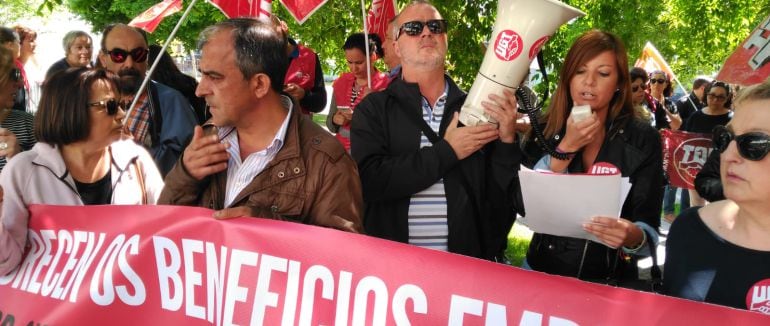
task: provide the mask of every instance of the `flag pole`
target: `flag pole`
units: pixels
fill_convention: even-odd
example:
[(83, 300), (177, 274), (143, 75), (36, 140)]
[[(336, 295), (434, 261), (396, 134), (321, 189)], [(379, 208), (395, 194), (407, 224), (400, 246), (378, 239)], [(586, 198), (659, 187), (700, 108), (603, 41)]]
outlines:
[(656, 47), (650, 42), (648, 40), (647, 44), (649, 44), (651, 49), (658, 57), (662, 59), (662, 63), (668, 71), (672, 72), (672, 78), (687, 97), (689, 102), (693, 105), (693, 107), (697, 108), (696, 104), (692, 102), (692, 100), (689, 96), (689, 94), (682, 84), (673, 72), (673, 70), (668, 64), (664, 57), (660, 54)]
[(368, 89), (371, 90), (371, 67), (370, 54), (368, 30), (366, 13), (364, 0), (360, 0), (361, 6), (363, 22), (363, 26), (365, 42), (365, 58), (367, 70), (367, 81)]
[(133, 100), (130, 105), (123, 120), (123, 124), (125, 124), (130, 116), (130, 114), (134, 109), (139, 98), (146, 88), (150, 80), (152, 75), (160, 61), (162, 55), (166, 50), (171, 41), (175, 36), (179, 28), (189, 15), (190, 12), (197, 0), (192, 0), (185, 11), (180, 19), (164, 43), (159, 53), (150, 68), (146, 73), (145, 79), (143, 81), (140, 87), (136, 93)]

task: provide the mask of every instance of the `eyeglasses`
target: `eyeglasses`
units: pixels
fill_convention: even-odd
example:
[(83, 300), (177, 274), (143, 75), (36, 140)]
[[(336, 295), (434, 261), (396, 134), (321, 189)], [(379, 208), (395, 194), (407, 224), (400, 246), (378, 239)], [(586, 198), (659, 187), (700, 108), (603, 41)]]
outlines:
[(10, 70), (9, 79), (13, 82), (17, 82), (21, 80), (22, 79), (21, 70), (18, 68), (13, 68)]
[(644, 90), (647, 88), (646, 85), (642, 84), (643, 85), (638, 85), (632, 86), (632, 92), (636, 93), (639, 89)]
[(658, 79), (652, 79), (651, 77), (650, 82), (650, 84), (654, 84), (656, 83), (663, 84), (667, 83), (667, 80), (662, 78)]
[(734, 140), (736, 141), (738, 151), (741, 157), (753, 161), (760, 161), (767, 155), (770, 150), (770, 135), (759, 132), (749, 132), (737, 136), (731, 131), (724, 126), (716, 126), (713, 131), (713, 140), (714, 146), (720, 153), (724, 153), (730, 143)]
[(104, 100), (96, 102), (90, 103), (88, 103), (88, 106), (91, 107), (98, 106), (106, 108), (107, 114), (111, 116), (114, 116), (118, 111), (118, 109), (123, 107), (123, 105), (116, 100), (114, 99), (110, 99), (108, 100)]
[(726, 100), (727, 96), (723, 95), (717, 95), (710, 93), (708, 94), (707, 95), (708, 99), (713, 101), (715, 100), (719, 101), (723, 101)]
[(146, 61), (149, 50), (141, 47), (137, 47), (132, 50), (128, 51), (120, 48), (115, 48), (109, 51), (105, 51), (110, 57), (113, 62), (118, 63), (123, 63), (130, 55), (134, 62), (141, 63)]
[(401, 36), (402, 33), (405, 33), (410, 36), (416, 36), (422, 33), (424, 27), (427, 26), (429, 30), (432, 34), (442, 34), (447, 32), (448, 24), (446, 20), (441, 19), (441, 20), (436, 19), (434, 20), (429, 20), (425, 22), (417, 21), (412, 21), (404, 23), (400, 28), (397, 39)]

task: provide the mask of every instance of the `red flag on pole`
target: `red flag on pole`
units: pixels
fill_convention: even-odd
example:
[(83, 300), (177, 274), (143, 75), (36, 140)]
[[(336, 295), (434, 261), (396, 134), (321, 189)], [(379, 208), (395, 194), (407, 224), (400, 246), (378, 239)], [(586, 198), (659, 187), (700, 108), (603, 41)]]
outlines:
[(767, 17), (751, 34), (732, 55), (728, 58), (717, 76), (717, 80), (721, 80), (730, 83), (745, 85), (746, 86), (763, 82), (770, 74), (770, 17)]
[(307, 19), (311, 15), (321, 7), (328, 0), (281, 0), (281, 2), (284, 6), (299, 24), (303, 24)]
[(219, 9), (223, 14), (229, 18), (249, 17), (254, 18), (266, 18), (270, 16), (272, 11), (272, 0), (210, 0), (210, 3)]
[(182, 0), (164, 0), (151, 7), (135, 18), (127, 25), (140, 28), (150, 33), (154, 32), (154, 31), (164, 18), (177, 12), (182, 9)]
[(371, 33), (377, 34), (384, 43), (387, 35), (387, 28), (390, 21), (396, 14), (396, 7), (395, 0), (373, 0), (370, 10), (367, 16), (367, 20), (368, 32)]

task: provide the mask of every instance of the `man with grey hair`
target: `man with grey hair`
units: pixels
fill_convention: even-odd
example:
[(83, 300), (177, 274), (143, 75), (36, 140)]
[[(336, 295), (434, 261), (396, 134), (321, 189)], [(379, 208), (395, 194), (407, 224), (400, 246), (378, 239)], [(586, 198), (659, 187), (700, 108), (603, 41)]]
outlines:
[(351, 232), (362, 232), (360, 213), (362, 204), (360, 183), (355, 164), (337, 140), (302, 113), (282, 91), (288, 60), (285, 53), (286, 43), (273, 25), (250, 19), (240, 18), (221, 22), (204, 30), (201, 34), (199, 42), (201, 57), (199, 68), (202, 77), (195, 94), (204, 97), (210, 108), (212, 119), (202, 128), (196, 125), (192, 141), (177, 164), (166, 179), (166, 185), (159, 199), (159, 203), (208, 207), (217, 210), (213, 216), (220, 219), (244, 216), (260, 217), (292, 221), (323, 226)]
[(86, 67), (91, 65), (93, 50), (92, 37), (84, 31), (74, 30), (67, 33), (62, 40), (62, 46), (65, 53), (65, 57), (51, 65), (45, 75), (45, 79), (47, 79), (55, 73), (71, 67)]
[(521, 155), (515, 142), (515, 98), (510, 91), (506, 97), (493, 96), (485, 105), (486, 111), (499, 122), (499, 127), (492, 124), (464, 127), (458, 123), (458, 114), (466, 95), (445, 72), (448, 22), (442, 18), (437, 9), (426, 1), (415, 1), (405, 7), (399, 15), (394, 50), (401, 60), (402, 68), (400, 78), (395, 78), (385, 90), (368, 95), (358, 106), (353, 117), (351, 131), (351, 151), (358, 164), (366, 203), (365, 226), (367, 234), (432, 249), (448, 251), (489, 260), (501, 261), (507, 244), (507, 235), (517, 215), (514, 205), (515, 179)]

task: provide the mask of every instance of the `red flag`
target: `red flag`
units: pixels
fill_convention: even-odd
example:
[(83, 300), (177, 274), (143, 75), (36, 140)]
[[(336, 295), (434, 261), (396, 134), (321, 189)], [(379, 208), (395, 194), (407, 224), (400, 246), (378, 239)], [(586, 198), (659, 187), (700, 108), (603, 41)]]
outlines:
[(373, 0), (371, 8), (367, 16), (367, 20), (368, 32), (377, 34), (384, 43), (387, 35), (387, 28), (390, 21), (396, 14), (396, 7), (395, 0)]
[(284, 6), (299, 24), (303, 24), (307, 19), (311, 15), (321, 7), (328, 0), (281, 0), (281, 2)]
[(744, 85), (746, 86), (763, 82), (770, 74), (770, 16), (760, 24), (732, 55), (728, 58), (717, 76), (717, 80), (725, 81), (725, 82)]
[(182, 9), (182, 0), (164, 0), (151, 7), (131, 21), (128, 25), (143, 29), (149, 33), (155, 32), (154, 31), (164, 18), (177, 12)]
[(663, 143), (663, 164), (671, 185), (681, 188), (694, 189), (694, 179), (703, 166), (710, 153), (713, 149), (711, 135), (678, 131), (673, 131), (665, 129), (661, 131)]
[(256, 18), (266, 18), (270, 16), (272, 11), (272, 0), (210, 0), (210, 3), (219, 9), (223, 14), (229, 18), (249, 17)]

